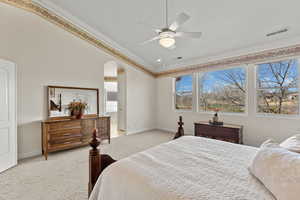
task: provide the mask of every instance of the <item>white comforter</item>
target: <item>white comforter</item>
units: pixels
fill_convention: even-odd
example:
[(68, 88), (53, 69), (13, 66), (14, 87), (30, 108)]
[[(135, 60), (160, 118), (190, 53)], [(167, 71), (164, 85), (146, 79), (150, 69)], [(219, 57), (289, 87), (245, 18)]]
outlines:
[(108, 167), (101, 175), (90, 197), (90, 200), (276, 200), (263, 185), (249, 173), (248, 168), (257, 150), (256, 148), (228, 143), (199, 137), (187, 136), (155, 147), (121, 160)]

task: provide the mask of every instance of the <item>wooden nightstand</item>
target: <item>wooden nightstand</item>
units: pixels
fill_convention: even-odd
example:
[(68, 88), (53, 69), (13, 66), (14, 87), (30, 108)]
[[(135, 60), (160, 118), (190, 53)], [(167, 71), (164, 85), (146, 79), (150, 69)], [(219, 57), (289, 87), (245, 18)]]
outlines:
[(243, 137), (242, 133), (243, 129), (243, 126), (231, 124), (225, 124), (225, 122), (223, 126), (218, 126), (212, 125), (207, 122), (196, 122), (195, 124), (194, 122), (195, 128), (195, 136), (199, 136), (204, 137), (215, 139), (225, 141), (239, 144), (243, 144)]

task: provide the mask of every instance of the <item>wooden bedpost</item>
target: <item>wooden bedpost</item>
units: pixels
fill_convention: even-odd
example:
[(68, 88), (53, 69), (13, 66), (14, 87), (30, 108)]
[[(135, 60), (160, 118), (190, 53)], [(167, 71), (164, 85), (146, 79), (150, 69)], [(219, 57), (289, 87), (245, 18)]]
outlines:
[(98, 148), (99, 144), (100, 146), (100, 141), (98, 138), (98, 133), (97, 129), (94, 129), (93, 131), (92, 138), (89, 144), (92, 148), (89, 152), (89, 176), (88, 193), (89, 197), (91, 193), (98, 179), (98, 178), (104, 169), (113, 163), (116, 162), (110, 155), (104, 154), (100, 154), (100, 150)]
[(89, 197), (91, 192), (92, 192), (93, 188), (96, 183), (99, 176), (101, 172), (101, 159), (100, 152), (98, 148), (99, 144), (100, 146), (100, 141), (97, 137), (97, 129), (94, 129), (92, 137), (92, 139), (89, 144), (92, 148), (89, 152), (89, 176), (88, 193)]
[(182, 136), (184, 136), (184, 131), (183, 126), (184, 124), (182, 120), (182, 116), (179, 116), (178, 129), (177, 133), (175, 135), (174, 139), (176, 139)]

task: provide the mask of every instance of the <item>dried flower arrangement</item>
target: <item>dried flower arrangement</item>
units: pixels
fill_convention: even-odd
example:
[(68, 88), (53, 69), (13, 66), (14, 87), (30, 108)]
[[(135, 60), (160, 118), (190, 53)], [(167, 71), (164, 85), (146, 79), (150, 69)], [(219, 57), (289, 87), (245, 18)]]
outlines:
[(70, 112), (71, 116), (73, 116), (77, 119), (81, 119), (85, 110), (87, 109), (87, 103), (78, 101), (80, 102), (78, 102), (74, 101), (69, 103), (67, 108)]

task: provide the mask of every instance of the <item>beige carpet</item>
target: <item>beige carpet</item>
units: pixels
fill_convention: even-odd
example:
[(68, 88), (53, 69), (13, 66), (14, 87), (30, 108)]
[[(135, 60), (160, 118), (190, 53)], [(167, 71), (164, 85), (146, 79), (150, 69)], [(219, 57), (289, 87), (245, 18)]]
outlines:
[[(86, 147), (50, 154), (46, 162), (42, 156), (21, 161), (18, 166), (6, 171), (0, 175), (0, 200), (87, 200), (88, 172), (88, 147)], [(171, 140), (174, 134), (158, 131), (151, 131), (148, 132), (115, 138), (112, 139), (111, 144), (103, 144), (101, 147), (101, 152), (110, 154), (112, 156), (116, 159), (120, 159), (164, 142)]]

